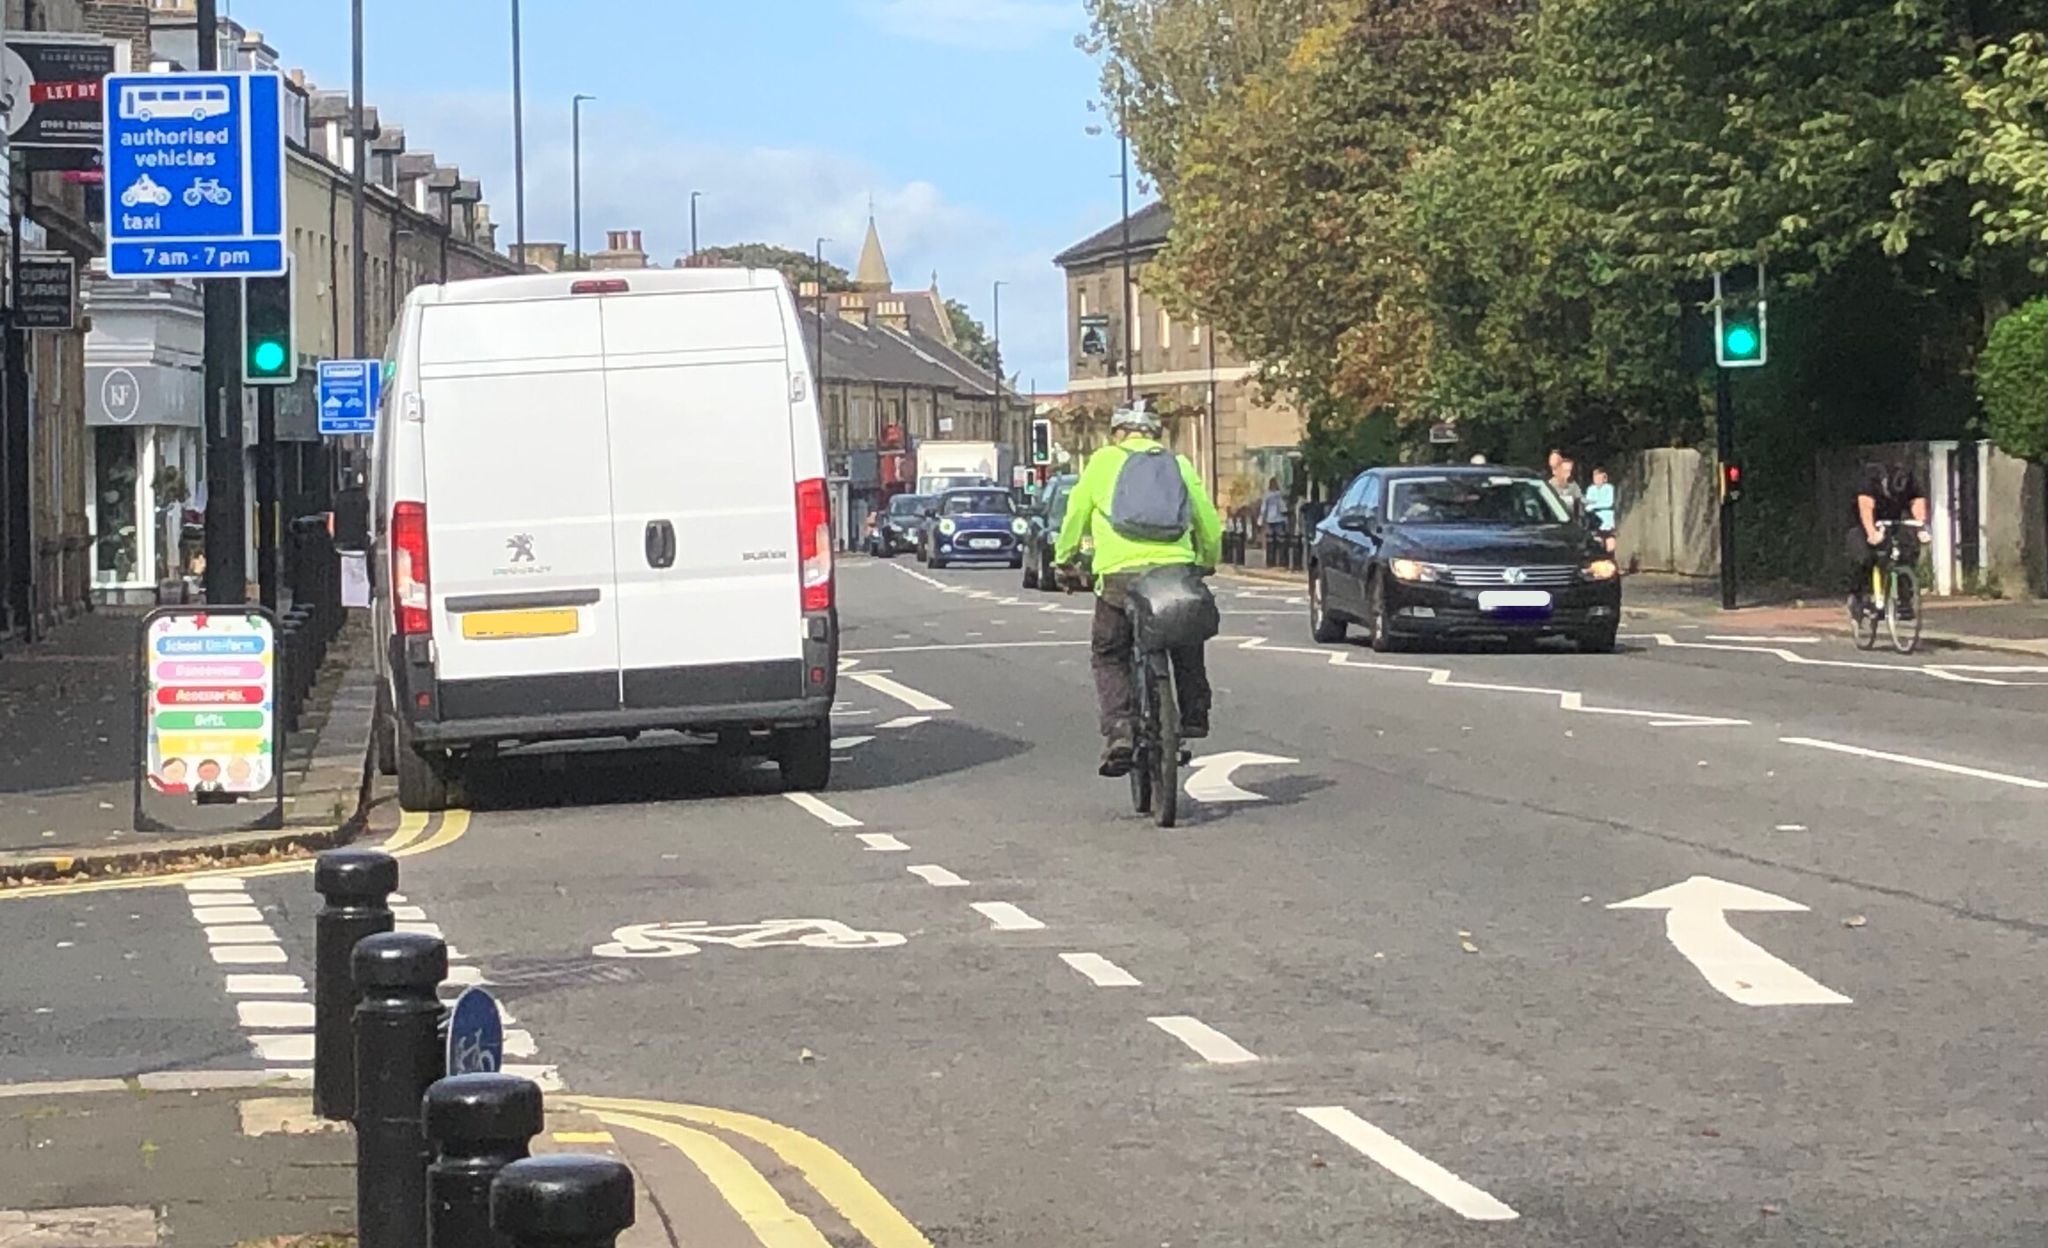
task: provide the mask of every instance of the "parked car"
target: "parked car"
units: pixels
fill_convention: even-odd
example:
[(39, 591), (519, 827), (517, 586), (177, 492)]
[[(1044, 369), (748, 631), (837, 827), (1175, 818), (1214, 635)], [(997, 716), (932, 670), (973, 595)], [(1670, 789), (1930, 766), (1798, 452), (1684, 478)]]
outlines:
[(1070, 495), (1079, 478), (1077, 473), (1050, 478), (1040, 496), (1040, 504), (1027, 518), (1022, 584), (1024, 588), (1058, 592), (1055, 582), (1053, 557)]
[(1613, 651), (1622, 608), (1618, 569), (1600, 541), (1541, 477), (1523, 469), (1459, 467), (1372, 469), (1356, 477), (1313, 534), (1308, 572), (1311, 626), (1317, 642), (1339, 642), (1353, 623), (1365, 627), (1375, 650), (1393, 650), (1412, 639), (1461, 636), (1568, 637), (1589, 652)]
[(919, 539), (926, 522), (924, 512), (930, 500), (923, 495), (905, 494), (893, 497), (877, 522), (872, 553), (883, 558), (891, 558), (898, 554), (919, 551)]
[(402, 806), (415, 811), (445, 810), (468, 757), (521, 743), (630, 737), (659, 729), (769, 739), (787, 786), (815, 790), (829, 782), (838, 636), (827, 468), (803, 333), (787, 283), (775, 270), (681, 269), (609, 274), (534, 274), (419, 287), (406, 300), (395, 340), (396, 372), (375, 441), (372, 497), (379, 758), (396, 772)]
[(939, 570), (954, 562), (1007, 562), (1012, 569), (1023, 566), (1023, 540), (1029, 524), (1018, 513), (1007, 490), (991, 487), (950, 490), (937, 496), (927, 510), (928, 524), (923, 537), (930, 567)]

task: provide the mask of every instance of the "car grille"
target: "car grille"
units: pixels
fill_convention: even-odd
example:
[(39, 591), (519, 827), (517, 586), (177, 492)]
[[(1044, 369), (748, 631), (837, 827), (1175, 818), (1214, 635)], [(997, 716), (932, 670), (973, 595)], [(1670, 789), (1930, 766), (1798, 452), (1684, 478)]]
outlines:
[(1514, 568), (1520, 577), (1512, 579), (1508, 576), (1509, 568), (1453, 565), (1446, 568), (1446, 578), (1451, 584), (1467, 587), (1491, 588), (1508, 587), (1549, 588), (1568, 587), (1578, 582), (1579, 570), (1576, 566), (1531, 566)]

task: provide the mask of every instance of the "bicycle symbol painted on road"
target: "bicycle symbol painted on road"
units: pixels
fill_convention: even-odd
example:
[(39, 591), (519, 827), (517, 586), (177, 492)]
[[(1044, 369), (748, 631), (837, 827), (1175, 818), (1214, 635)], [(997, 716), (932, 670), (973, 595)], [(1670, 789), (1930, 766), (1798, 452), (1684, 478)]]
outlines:
[(594, 947), (593, 955), (614, 958), (674, 958), (700, 953), (703, 945), (723, 945), (738, 949), (797, 947), (820, 949), (874, 949), (905, 945), (908, 937), (894, 932), (860, 931), (830, 919), (779, 919), (743, 924), (714, 924), (697, 921), (630, 925), (614, 930), (611, 941)]

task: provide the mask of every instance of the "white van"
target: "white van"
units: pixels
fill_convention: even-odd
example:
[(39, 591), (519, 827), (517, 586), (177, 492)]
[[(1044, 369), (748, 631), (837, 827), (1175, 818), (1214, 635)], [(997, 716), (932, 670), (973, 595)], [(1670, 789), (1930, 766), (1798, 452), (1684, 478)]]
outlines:
[(467, 756), (544, 740), (620, 738), (663, 729), (720, 734), (728, 740), (768, 733), (786, 785), (812, 790), (828, 783), (838, 637), (825, 461), (814, 386), (790, 292), (775, 270), (686, 269), (520, 276), (418, 288), (404, 305), (374, 444), (373, 510), (382, 761), (408, 810), (443, 810)]

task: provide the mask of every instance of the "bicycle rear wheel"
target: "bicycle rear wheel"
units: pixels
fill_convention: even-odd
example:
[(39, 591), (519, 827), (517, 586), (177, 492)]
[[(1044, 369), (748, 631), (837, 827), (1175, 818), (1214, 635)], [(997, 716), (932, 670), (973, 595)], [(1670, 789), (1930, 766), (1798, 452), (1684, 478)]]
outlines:
[(1152, 682), (1154, 697), (1152, 708), (1156, 725), (1155, 750), (1157, 777), (1154, 796), (1155, 817), (1158, 827), (1171, 828), (1177, 823), (1179, 789), (1178, 776), (1180, 749), (1180, 716), (1169, 657), (1164, 653), (1155, 653), (1148, 658), (1154, 672)]
[(1138, 721), (1135, 726), (1133, 756), (1129, 776), (1134, 813), (1143, 815), (1152, 813), (1154, 804), (1154, 767), (1153, 756), (1157, 746), (1152, 722), (1148, 722), (1153, 704), (1153, 680), (1149, 664), (1140, 656), (1134, 656), (1133, 673), (1137, 688)]
[(1893, 575), (1893, 585), (1887, 618), (1892, 646), (1897, 653), (1910, 654), (1917, 648), (1922, 626), (1921, 614), (1916, 575), (1911, 570), (1897, 567)]

